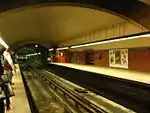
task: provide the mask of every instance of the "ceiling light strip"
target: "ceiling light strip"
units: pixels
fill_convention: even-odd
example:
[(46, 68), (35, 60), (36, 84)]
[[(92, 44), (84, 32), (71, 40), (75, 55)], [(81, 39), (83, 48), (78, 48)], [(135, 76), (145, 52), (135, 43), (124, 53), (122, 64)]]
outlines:
[(55, 49), (51, 48), (50, 47), (49, 51), (53, 51)]
[(65, 50), (70, 48), (68, 47), (64, 47), (60, 48), (55, 49), (57, 50)]
[(84, 47), (96, 45), (109, 43), (113, 42), (117, 42), (120, 41), (133, 39), (145, 37), (150, 37), (150, 34), (145, 34), (143, 35), (135, 36), (122, 38), (118, 39), (114, 39), (103, 41), (96, 42), (92, 43), (90, 43), (79, 45), (72, 46), (69, 48), (75, 48)]

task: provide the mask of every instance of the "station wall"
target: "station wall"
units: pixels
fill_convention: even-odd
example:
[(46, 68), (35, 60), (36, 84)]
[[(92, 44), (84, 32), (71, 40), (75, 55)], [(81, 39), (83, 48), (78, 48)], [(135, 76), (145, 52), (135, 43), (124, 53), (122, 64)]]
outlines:
[(129, 69), (135, 70), (146, 71), (150, 71), (150, 49), (146, 48), (140, 48), (136, 49), (129, 49)]
[(54, 58), (54, 62), (62, 62), (60, 63), (70, 62), (69, 59), (70, 58), (69, 55), (70, 55), (68, 51), (57, 51), (53, 57), (54, 57), (53, 60)]
[[(138, 38), (136, 42), (135, 41), (127, 42), (114, 43), (111, 45), (104, 44), (106, 45), (104, 45), (86, 48), (86, 47), (73, 50), (74, 51), (66, 51), (68, 56), (67, 57), (59, 58), (58, 62), (68, 62), (72, 63), (83, 64), (99, 66), (109, 67), (109, 51), (108, 47), (112, 47), (116, 49), (118, 48), (118, 49), (123, 47), (128, 49), (128, 69), (142, 71), (150, 71), (150, 50), (146, 48), (138, 48), (141, 47), (146, 47), (150, 46), (145, 44), (148, 43), (148, 42), (146, 38), (144, 39), (143, 37), (143, 39), (139, 41)], [(109, 39), (117, 37), (130, 35), (133, 34), (143, 33), (148, 31), (148, 30), (141, 26), (136, 24), (129, 21), (124, 21), (124, 22), (113, 25), (107, 26), (101, 29), (98, 29), (94, 31), (92, 31), (86, 34), (79, 36), (78, 36), (75, 38), (70, 39), (66, 40), (59, 45), (63, 47), (67, 46), (80, 44), (85, 43), (89, 43), (94, 41), (98, 41), (102, 40)], [(94, 47), (94, 51), (93, 49)]]
[[(64, 53), (64, 56), (59, 56), (58, 60), (55, 62), (59, 62), (74, 63), (79, 64), (101, 66), (105, 67), (109, 67), (109, 50), (97, 50), (93, 51), (76, 51), (72, 52), (68, 51), (60, 51)], [(128, 51), (128, 69), (132, 70), (143, 71), (150, 71), (150, 49), (148, 48), (129, 48)], [(90, 56), (87, 55), (89, 54)]]

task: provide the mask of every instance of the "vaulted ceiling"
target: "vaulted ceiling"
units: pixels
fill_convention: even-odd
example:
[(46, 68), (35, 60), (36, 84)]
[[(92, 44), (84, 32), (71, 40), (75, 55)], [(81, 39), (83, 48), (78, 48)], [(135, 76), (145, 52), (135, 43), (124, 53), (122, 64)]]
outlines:
[(138, 0), (140, 1), (149, 5), (150, 5), (150, 0)]
[[(90, 0), (86, 1), (80, 0), (76, 1), (72, 0), (68, 1), (69, 0), (33, 0), (21, 1), (17, 0), (13, 1), (7, 0), (2, 0), (0, 3), (0, 35), (9, 45), (14, 47), (30, 43), (37, 43), (42, 44), (46, 46), (56, 45), (61, 42), (78, 36), (83, 35), (94, 30), (100, 29), (104, 27), (110, 26), (114, 24), (122, 22), (127, 20), (125, 20), (120, 17), (126, 17), (124, 18), (132, 20), (142, 25), (146, 28), (150, 29), (150, 25), (148, 24), (150, 16), (149, 15), (150, 8), (149, 4), (149, 0), (119, 0), (115, 1), (107, 0)], [(103, 12), (101, 9), (102, 9), (108, 12)], [(116, 14), (120, 16), (112, 15)]]
[(3, 13), (0, 16), (0, 30), (2, 37), (8, 44), (9, 45), (17, 44), (32, 43), (38, 43), (49, 46), (51, 45), (55, 45), (61, 42), (70, 38), (74, 38), (76, 37), (101, 28), (125, 21), (125, 20), (117, 16), (101, 11), (87, 8), (83, 8), (74, 6), (41, 6), (39, 7), (30, 7), (11, 11)]

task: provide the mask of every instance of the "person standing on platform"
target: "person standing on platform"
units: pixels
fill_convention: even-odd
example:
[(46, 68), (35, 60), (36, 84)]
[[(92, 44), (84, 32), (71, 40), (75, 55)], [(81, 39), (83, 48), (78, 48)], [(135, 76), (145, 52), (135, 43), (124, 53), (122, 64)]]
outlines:
[[(10, 107), (10, 101), (8, 92), (8, 88), (6, 84), (4, 82), (2, 78), (3, 73), (4, 75), (4, 70), (2, 64), (2, 60), (0, 60), (0, 113), (5, 113), (5, 107), (4, 100), (6, 100), (6, 106), (7, 110), (8, 110), (12, 109)], [(3, 93), (4, 91), (4, 95)]]
[[(1, 76), (4, 72), (3, 67), (0, 59), (0, 81), (1, 79), (0, 83), (0, 87), (2, 90), (2, 85), (3, 85), (2, 81)], [(4, 113), (5, 111), (4, 100), (2, 99), (0, 99), (0, 113)], [(1, 91), (1, 93), (0, 96), (2, 93)]]
[(7, 74), (9, 79), (10, 84), (14, 85), (12, 84), (14, 84), (12, 81), (13, 74), (12, 71), (14, 70), (15, 72), (15, 67), (11, 56), (9, 52), (9, 48), (6, 48), (6, 49), (3, 54), (4, 60), (3, 60), (4, 74)]

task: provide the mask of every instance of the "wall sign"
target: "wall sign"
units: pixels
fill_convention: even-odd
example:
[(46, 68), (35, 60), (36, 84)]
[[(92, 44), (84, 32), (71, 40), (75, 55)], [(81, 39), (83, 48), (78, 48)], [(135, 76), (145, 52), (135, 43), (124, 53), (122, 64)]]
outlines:
[(116, 49), (114, 50), (109, 50), (109, 66), (112, 67), (124, 68), (128, 68), (128, 49)]

